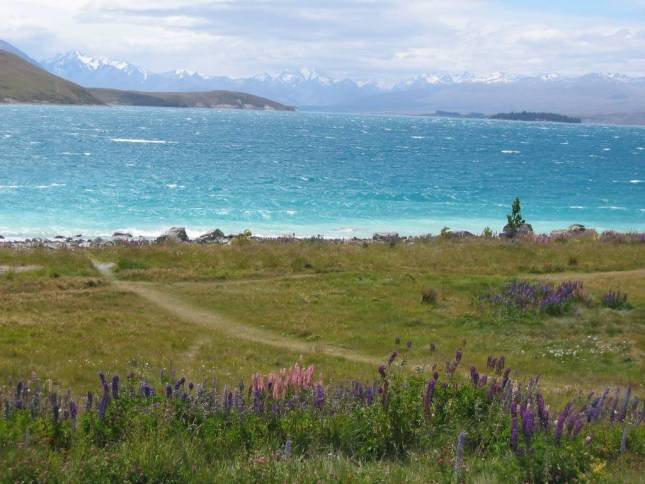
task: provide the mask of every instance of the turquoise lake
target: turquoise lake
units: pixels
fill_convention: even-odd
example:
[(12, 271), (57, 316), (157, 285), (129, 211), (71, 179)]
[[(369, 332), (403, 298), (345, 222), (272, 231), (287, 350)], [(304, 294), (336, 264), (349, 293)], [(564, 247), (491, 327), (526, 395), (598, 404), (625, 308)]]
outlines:
[(16, 106), (0, 106), (0, 235), (16, 238), (62, 235), (109, 235), (119, 229), (139, 235), (155, 236), (171, 225), (186, 226), (191, 236), (220, 226), (226, 233), (249, 229), (260, 235), (288, 234), (339, 237), (367, 236), (376, 231), (391, 230), (406, 234), (437, 233), (443, 226), (480, 232), (487, 226), (500, 232), (515, 195), (521, 197), (525, 217), (539, 233), (578, 222), (600, 229), (645, 231), (645, 128), (637, 127), (464, 120), (404, 116), (228, 111), (197, 109)]

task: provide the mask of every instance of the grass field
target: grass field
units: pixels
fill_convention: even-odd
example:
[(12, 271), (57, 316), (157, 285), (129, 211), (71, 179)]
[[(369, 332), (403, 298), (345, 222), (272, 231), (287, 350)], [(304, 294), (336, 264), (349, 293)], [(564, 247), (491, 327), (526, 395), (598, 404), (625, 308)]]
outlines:
[[(635, 395), (642, 395), (645, 378), (645, 246), (641, 243), (613, 243), (582, 239), (547, 243), (480, 240), (438, 240), (396, 245), (307, 241), (281, 242), (239, 240), (228, 246), (167, 245), (76, 250), (0, 250), (0, 267), (39, 266), (31, 271), (0, 273), (0, 376), (5, 382), (36, 375), (60, 388), (80, 392), (96, 386), (97, 371), (124, 375), (131, 372), (156, 381), (162, 368), (199, 380), (247, 381), (255, 371), (269, 372), (298, 363), (314, 364), (326, 383), (375, 378), (377, 365), (396, 349), (408, 367), (424, 366), (426, 373), (435, 362), (442, 369), (458, 348), (464, 350), (464, 371), (472, 364), (481, 365), (489, 355), (505, 355), (518, 380), (540, 374), (545, 394), (556, 404), (616, 385), (632, 385)], [(513, 311), (491, 305), (484, 298), (516, 279), (555, 283), (571, 280), (582, 281), (588, 302), (573, 305), (563, 315), (553, 316), (537, 311)], [(333, 466), (339, 477), (354, 475), (357, 480), (376, 480), (379, 475), (418, 481), (425, 464), (419, 461), (410, 470), (393, 462), (361, 465), (335, 457), (339, 462), (312, 460), (302, 464), (305, 470), (282, 470), (292, 477)], [(631, 310), (608, 309), (599, 302), (609, 289), (627, 293)], [(422, 304), (421, 292), (430, 287), (438, 293), (436, 303)], [(92, 261), (113, 264), (110, 277), (97, 271)], [(624, 465), (627, 475), (640, 465), (640, 460)]]
[[(315, 242), (245, 242), (224, 247), (191, 245), (113, 248), (90, 251), (0, 251), (0, 266), (38, 265), (39, 271), (0, 274), (0, 366), (3, 372), (15, 377), (33, 372), (78, 390), (94, 379), (96, 371), (158, 370), (169, 366), (198, 378), (212, 374), (227, 378), (247, 378), (254, 371), (276, 369), (300, 360), (316, 363), (326, 378), (339, 379), (370, 375), (374, 366), (314, 352), (291, 351), (219, 334), (206, 326), (182, 319), (124, 289), (115, 286), (95, 271), (90, 259), (114, 263), (116, 278), (151, 286), (200, 310), (208, 311), (231, 322), (262, 329), (291, 341), (340, 347), (378, 360), (399, 349), (412, 364), (444, 363), (459, 347), (476, 361), (504, 353), (517, 370), (558, 383), (565, 392), (611, 383), (642, 385), (645, 342), (645, 247), (641, 244), (617, 244), (588, 241), (542, 244), (477, 241), (436, 241), (391, 247), (383, 244), (334, 244)], [(480, 300), (510, 279), (581, 280), (595, 304), (579, 306), (563, 317), (503, 314)], [(627, 293), (633, 309), (623, 312), (604, 308), (597, 301), (610, 288)], [(439, 292), (436, 304), (421, 304), (421, 291), (429, 286)]]

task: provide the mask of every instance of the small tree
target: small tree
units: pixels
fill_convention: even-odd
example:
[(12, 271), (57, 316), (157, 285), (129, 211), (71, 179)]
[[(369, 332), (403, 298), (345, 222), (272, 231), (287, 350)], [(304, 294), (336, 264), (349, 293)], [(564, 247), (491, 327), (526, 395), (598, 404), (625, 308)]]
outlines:
[(521, 225), (525, 223), (525, 221), (522, 217), (521, 212), (521, 205), (519, 197), (516, 197), (512, 205), (512, 213), (507, 216), (508, 223), (512, 228), (517, 229)]

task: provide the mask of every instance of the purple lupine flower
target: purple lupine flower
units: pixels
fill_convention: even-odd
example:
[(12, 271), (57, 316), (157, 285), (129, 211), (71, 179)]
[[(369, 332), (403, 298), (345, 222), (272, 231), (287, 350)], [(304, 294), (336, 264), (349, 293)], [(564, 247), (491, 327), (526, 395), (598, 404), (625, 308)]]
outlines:
[(462, 473), (463, 469), (463, 459), (464, 455), (465, 439), (466, 433), (463, 431), (461, 431), (458, 436), (455, 451), (455, 457), (454, 472), (458, 481)]
[(225, 409), (226, 411), (230, 411), (233, 407), (233, 392), (229, 391), (225, 393), (226, 397), (225, 398)]
[(375, 386), (371, 385), (367, 387), (366, 394), (366, 404), (369, 406), (373, 404), (375, 394), (374, 387)]
[(492, 363), (493, 357), (494, 356), (490, 355), (487, 357), (487, 361), (486, 366), (490, 369), (492, 367)]
[(186, 378), (184, 377), (182, 377), (176, 381), (174, 387), (176, 392), (177, 391), (185, 384)]
[(110, 395), (109, 392), (104, 392), (101, 400), (98, 407), (98, 415), (101, 420), (105, 417), (109, 403), (110, 399)]
[(548, 430), (549, 426), (549, 414), (546, 408), (545, 403), (543, 396), (537, 392), (536, 397), (538, 412), (538, 416), (541, 425), (544, 430)]
[(569, 402), (565, 407), (558, 417), (556, 425), (555, 440), (557, 446), (559, 446), (561, 439), (562, 434), (564, 427), (566, 421), (572, 408), (572, 402)]
[(323, 385), (320, 383), (316, 383), (315, 387), (314, 388), (314, 397), (313, 404), (315, 408), (322, 408), (324, 404), (325, 400), (325, 395)]
[(505, 356), (502, 355), (496, 360), (495, 367), (497, 374), (501, 374), (501, 373), (505, 366)]
[(631, 395), (632, 389), (631, 385), (627, 387), (624, 403), (618, 420), (622, 422), (623, 421), (625, 420), (627, 413), (629, 402)]
[(94, 397), (93, 393), (90, 391), (89, 390), (87, 394), (86, 405), (86, 411), (90, 411), (92, 409)]
[(471, 380), (475, 387), (476, 386), (477, 386), (479, 382), (479, 374), (475, 366), (471, 366), (470, 369), (470, 376)]
[(259, 414), (263, 413), (264, 411), (263, 393), (260, 389), (256, 389), (254, 393), (253, 404), (253, 409), (254, 413)]
[(481, 375), (479, 379), (479, 387), (482, 387), (486, 386), (488, 379), (488, 375), (484, 374), (485, 375)]
[(426, 391), (424, 397), (424, 412), (427, 419), (431, 418), (431, 407), (435, 389), (436, 383), (436, 379), (432, 379), (428, 381)]
[(461, 360), (462, 358), (462, 352), (461, 350), (457, 350), (455, 356), (455, 360), (458, 364)]
[(517, 453), (519, 449), (518, 444), (518, 439), (519, 435), (517, 414), (511, 416), (511, 429), (510, 446), (513, 451)]
[(192, 392), (194, 388), (194, 384), (193, 382), (189, 382), (188, 386), (189, 392)]
[(530, 445), (530, 441), (534, 431), (534, 416), (532, 411), (528, 408), (526, 408), (522, 415), (522, 431), (528, 448)]
[(112, 379), (112, 396), (116, 401), (119, 397), (120, 384), (120, 380), (118, 375), (114, 375)]
[(58, 397), (56, 393), (52, 393), (49, 395), (49, 399), (52, 407), (52, 413), (53, 423), (57, 423), (59, 419), (60, 403)]
[(76, 420), (78, 412), (78, 408), (76, 403), (72, 400), (69, 403), (69, 413), (70, 417), (72, 420)]
[(152, 387), (146, 382), (147, 383), (144, 383), (142, 391), (143, 391), (143, 396), (146, 398), (150, 398), (153, 394), (154, 392)]
[(436, 382), (439, 378), (439, 372), (435, 371), (433, 374), (433, 378)]
[(167, 398), (169, 399), (172, 397), (173, 393), (173, 389), (172, 385), (168, 384), (166, 384), (165, 389), (165, 393)]
[(386, 376), (386, 366), (383, 364), (378, 367), (378, 371), (382, 378), (385, 378)]
[(505, 389), (509, 381), (509, 377), (511, 370), (511, 368), (506, 368), (504, 371), (502, 385), (501, 384), (502, 389)]

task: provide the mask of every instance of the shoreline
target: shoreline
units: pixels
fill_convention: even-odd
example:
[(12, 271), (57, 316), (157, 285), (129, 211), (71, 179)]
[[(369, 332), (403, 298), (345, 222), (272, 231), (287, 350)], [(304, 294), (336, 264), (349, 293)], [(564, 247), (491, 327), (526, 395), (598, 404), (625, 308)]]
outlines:
[(285, 242), (296, 241), (316, 241), (334, 243), (412, 243), (420, 241), (481, 239), (496, 240), (521, 240), (541, 242), (579, 238), (620, 241), (645, 242), (645, 232), (636, 231), (598, 230), (579, 224), (573, 224), (566, 228), (553, 230), (548, 233), (526, 232), (511, 234), (505, 232), (475, 233), (465, 230), (443, 230), (438, 233), (428, 233), (409, 235), (393, 231), (378, 231), (369, 236), (331, 236), (322, 234), (312, 235), (299, 235), (295, 233), (271, 234), (255, 234), (248, 230), (238, 233), (224, 233), (220, 228), (189, 238), (185, 227), (173, 227), (156, 236), (140, 235), (130, 232), (118, 231), (109, 236), (86, 236), (79, 234), (72, 236), (57, 235), (52, 237), (7, 237), (0, 235), (0, 248), (86, 248), (122, 245), (136, 246), (157, 245), (167, 243), (180, 243), (206, 245), (227, 245), (236, 240), (271, 241)]

